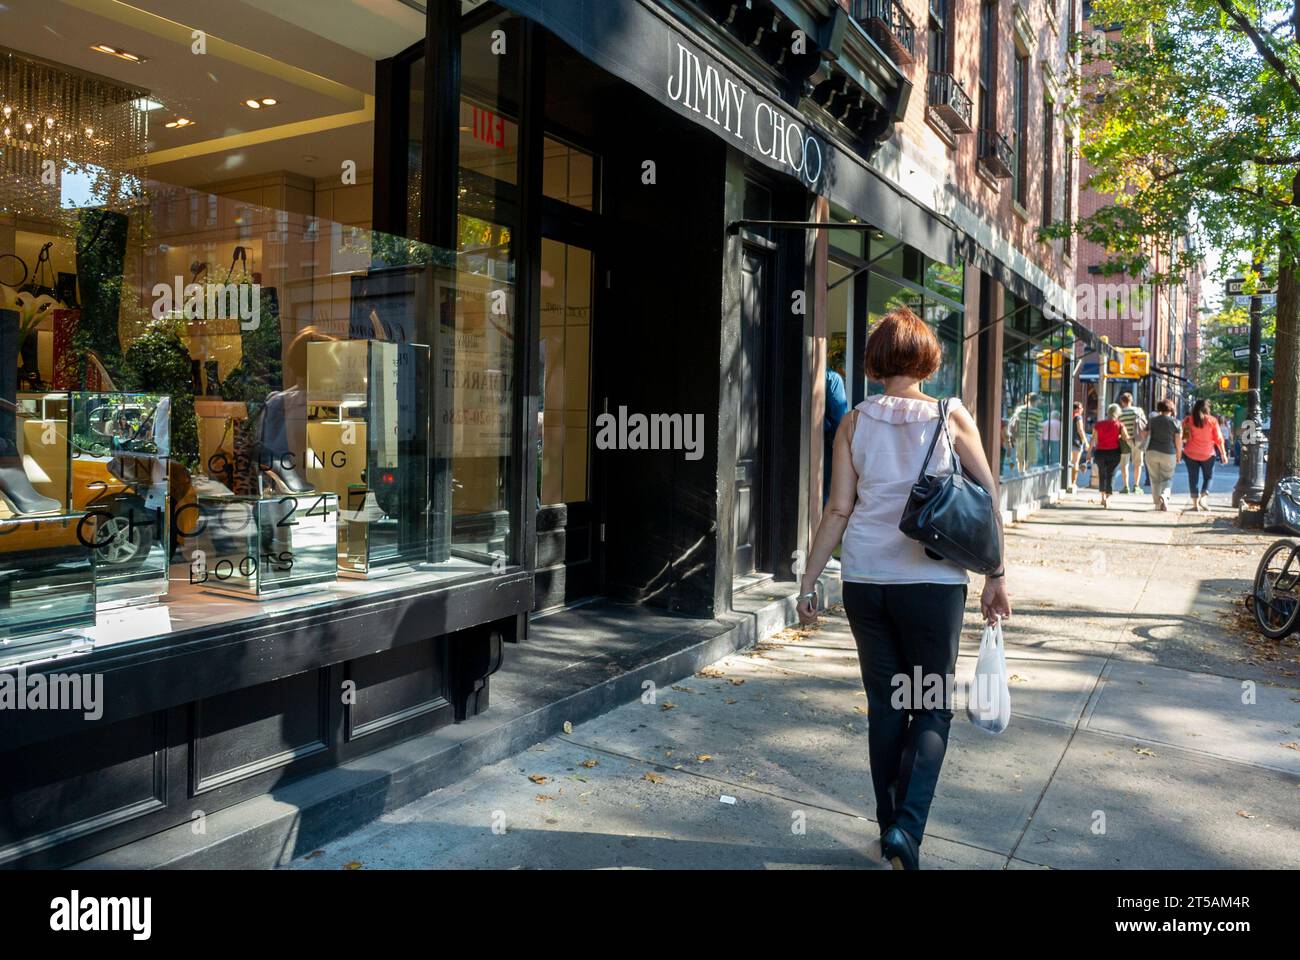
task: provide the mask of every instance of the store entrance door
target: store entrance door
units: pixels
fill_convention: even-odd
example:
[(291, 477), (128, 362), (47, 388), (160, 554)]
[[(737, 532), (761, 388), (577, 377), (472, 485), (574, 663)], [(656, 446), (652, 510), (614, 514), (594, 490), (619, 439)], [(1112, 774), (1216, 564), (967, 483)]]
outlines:
[(594, 440), (591, 377), (594, 258), (590, 246), (553, 225), (544, 230), (541, 253), (540, 334), (541, 397), (539, 417), (539, 457), (535, 610), (554, 609), (597, 594), (602, 590), (592, 444)]
[(739, 398), (735, 479), (734, 520), (735, 543), (734, 558), (734, 576), (741, 577), (753, 573), (764, 558), (758, 557), (763, 517), (763, 497), (761, 467), (763, 351), (764, 332), (772, 328), (772, 308), (768, 288), (773, 268), (773, 251), (764, 245), (746, 242), (743, 255), (739, 357)]

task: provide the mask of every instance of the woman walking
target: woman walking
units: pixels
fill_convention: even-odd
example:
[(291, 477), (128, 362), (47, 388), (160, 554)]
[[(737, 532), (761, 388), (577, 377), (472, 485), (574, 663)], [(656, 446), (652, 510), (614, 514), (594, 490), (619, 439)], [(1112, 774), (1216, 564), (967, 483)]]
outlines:
[[(885, 394), (869, 397), (841, 422), (834, 444), (830, 499), (815, 537), (801, 583), (798, 612), (803, 624), (815, 622), (815, 585), (835, 547), (842, 542), (841, 569), (845, 610), (856, 642), (869, 711), (868, 747), (882, 853), (897, 868), (918, 869), (920, 844), (945, 753), (952, 714), (949, 692), (940, 707), (914, 689), (908, 702), (895, 704), (896, 678), (924, 677), (926, 683), (943, 682), (942, 690), (951, 691), (968, 587), (968, 573), (950, 562), (929, 558), (923, 546), (900, 533), (899, 521), (939, 424), (939, 402), (920, 391), (920, 383), (933, 375), (941, 363), (941, 346), (931, 328), (906, 307), (890, 311), (868, 336), (864, 360), (868, 376), (885, 384)], [(989, 467), (975, 422), (957, 398), (949, 402), (949, 429), (960, 461), (997, 502), (996, 480)], [(988, 622), (1011, 614), (1003, 567), (985, 578), (980, 610)], [(953, 469), (952, 452), (940, 441), (931, 462), (939, 476)]]
[(1078, 401), (1074, 401), (1072, 411), (1071, 438), (1072, 444), (1070, 474), (1070, 489), (1073, 493), (1077, 486), (1082, 461), (1089, 448), (1087, 433), (1083, 413), (1083, 404)]
[(1113, 482), (1115, 470), (1119, 467), (1121, 456), (1121, 441), (1127, 443), (1131, 448), (1133, 441), (1120, 419), (1121, 407), (1113, 402), (1107, 408), (1107, 416), (1103, 419), (1099, 419), (1094, 426), (1094, 461), (1099, 471), (1099, 486), (1103, 508), (1108, 509), (1110, 497), (1113, 493)]
[(1150, 419), (1148, 427), (1149, 444), (1146, 456), (1146, 463), (1151, 486), (1152, 498), (1158, 510), (1167, 511), (1170, 492), (1178, 458), (1182, 451), (1182, 432), (1178, 421), (1174, 416), (1175, 406), (1172, 400), (1166, 398), (1157, 403), (1157, 414)]
[[(1222, 463), (1226, 464), (1228, 459), (1223, 437), (1218, 422), (1212, 413), (1209, 402), (1200, 398), (1193, 406), (1192, 414), (1183, 422), (1184, 437), (1181, 458), (1185, 461), (1189, 480), (1189, 492), (1194, 510), (1209, 512), (1208, 493), (1214, 470), (1214, 461), (1216, 450)], [(1200, 479), (1198, 494), (1198, 474)]]

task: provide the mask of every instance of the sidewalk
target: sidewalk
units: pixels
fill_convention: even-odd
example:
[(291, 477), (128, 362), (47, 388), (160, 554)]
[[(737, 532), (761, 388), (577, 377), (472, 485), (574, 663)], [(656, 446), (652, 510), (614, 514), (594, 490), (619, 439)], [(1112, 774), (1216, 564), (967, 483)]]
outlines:
[[(923, 852), (926, 868), (1300, 868), (1300, 649), (1294, 638), (1279, 646), (1252, 635), (1240, 604), (1267, 536), (1236, 531), (1225, 495), (1215, 494), (1215, 513), (1156, 513), (1143, 496), (1117, 496), (1105, 512), (1083, 492), (1007, 531), (1014, 616), (1006, 627), (1014, 719), (1000, 738), (978, 732), (958, 710)], [(292, 864), (294, 868), (884, 868), (877, 858), (866, 750), (866, 712), (853, 641), (842, 616), (833, 612), (813, 631), (787, 630), (655, 693), (654, 702), (635, 700), (405, 806)], [(969, 678), (979, 637), (977, 603), (972, 594), (958, 677)], [(1253, 681), (1254, 703), (1242, 704), (1244, 680)]]

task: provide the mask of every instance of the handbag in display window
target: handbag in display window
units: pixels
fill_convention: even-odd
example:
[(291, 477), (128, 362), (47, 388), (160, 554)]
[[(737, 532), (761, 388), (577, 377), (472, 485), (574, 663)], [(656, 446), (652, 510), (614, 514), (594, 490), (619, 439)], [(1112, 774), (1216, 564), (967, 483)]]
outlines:
[[(929, 556), (954, 563), (967, 570), (985, 575), (995, 572), (1001, 564), (1001, 538), (991, 494), (964, 471), (948, 429), (948, 400), (939, 401), (940, 429), (936, 430), (917, 479), (913, 486), (899, 523), (899, 529), (906, 536), (923, 544)], [(939, 477), (926, 474), (941, 433), (946, 440), (953, 462), (953, 472)]]

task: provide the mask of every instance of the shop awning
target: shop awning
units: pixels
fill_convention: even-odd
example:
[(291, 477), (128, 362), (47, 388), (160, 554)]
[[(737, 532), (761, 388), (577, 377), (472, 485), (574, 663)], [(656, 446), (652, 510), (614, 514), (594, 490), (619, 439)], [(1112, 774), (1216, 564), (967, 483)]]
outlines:
[[(592, 62), (646, 93), (680, 116), (706, 128), (759, 163), (795, 179), (801, 185), (936, 260), (954, 264), (958, 255), (958, 234), (954, 227), (895, 188), (817, 124), (808, 120), (779, 95), (694, 35), (679, 29), (666, 13), (640, 0), (558, 3), (545, 0), (501, 0), (503, 5), (545, 27)], [(664, 149), (672, 149), (671, 140), (665, 140)]]

